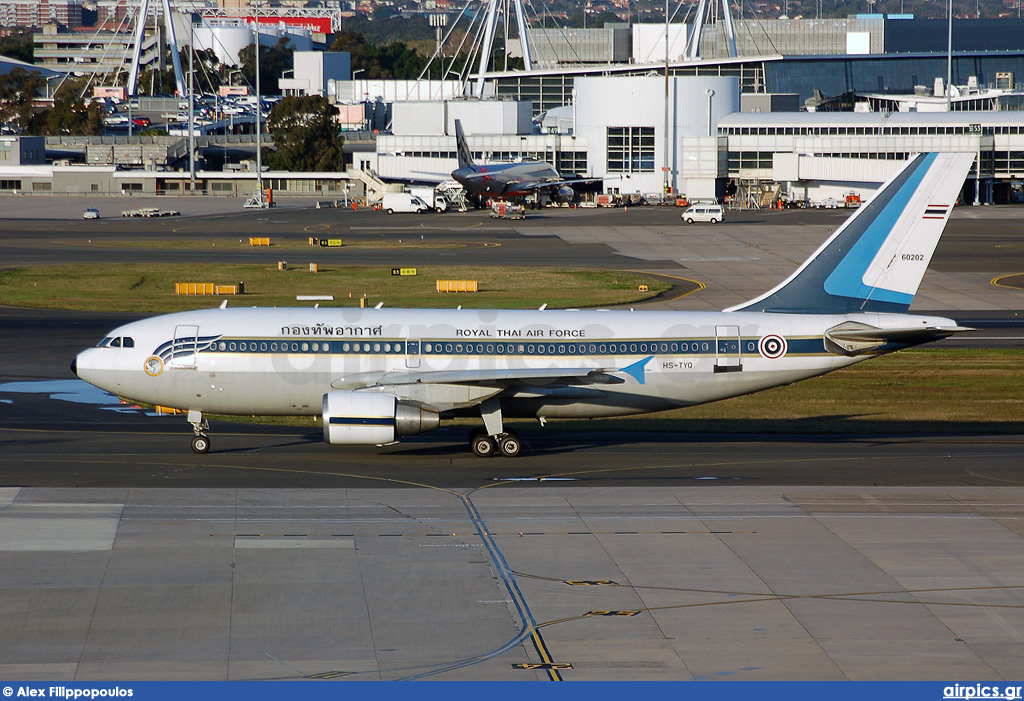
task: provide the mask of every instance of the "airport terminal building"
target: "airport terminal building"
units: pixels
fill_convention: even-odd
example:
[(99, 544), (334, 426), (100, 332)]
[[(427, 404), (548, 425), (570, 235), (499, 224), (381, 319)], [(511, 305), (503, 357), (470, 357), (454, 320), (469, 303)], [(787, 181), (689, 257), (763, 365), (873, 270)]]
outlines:
[[(507, 162), (525, 158), (549, 161), (565, 178), (594, 178), (600, 191), (624, 194), (682, 194), (692, 199), (726, 199), (733, 207), (760, 206), (779, 199), (815, 203), (849, 193), (868, 194), (912, 152), (964, 150), (976, 154), (976, 166), (964, 190), (965, 202), (1018, 202), (1024, 174), (1024, 114), (1014, 102), (992, 102), (986, 111), (967, 101), (948, 112), (893, 111), (944, 102), (932, 86), (946, 73), (946, 55), (937, 48), (939, 22), (868, 16), (839, 21), (781, 20), (742, 25), (749, 40), (760, 31), (777, 54), (754, 41), (747, 56), (656, 61), (657, 37), (648, 37), (649, 56), (612, 64), (587, 63), (549, 65), (530, 71), (487, 72), (481, 91), (487, 99), (468, 97), (468, 85), (440, 84), (410, 91), (408, 81), (333, 80), (317, 82), (340, 107), (348, 145), (365, 136), (358, 148), (346, 148), (352, 159), (348, 173), (272, 175), (271, 183), (281, 195), (382, 190), (383, 183), (440, 182), (456, 168), (454, 120), (461, 120), (473, 155), (480, 162)], [(131, 145), (90, 143), (79, 163), (67, 161), (65, 145), (47, 142), (45, 162), (17, 163), (0, 157), (0, 191), (24, 193), (66, 192), (180, 194), (190, 190), (187, 139), (166, 137), (167, 143), (148, 144), (135, 137)], [(952, 62), (953, 85), (1022, 90), (1017, 80), (1024, 75), (1024, 20), (955, 20)], [(198, 146), (197, 161), (211, 166), (197, 175), (200, 193), (236, 196), (251, 189), (255, 173), (235, 164), (220, 172), (213, 150), (241, 149), (243, 145), (213, 144)], [(703, 38), (704, 55), (720, 56), (721, 37), (718, 29)], [(855, 97), (868, 95), (875, 112), (825, 111), (852, 107)], [(609, 60), (622, 52), (613, 29)], [(888, 95), (920, 96), (917, 101), (888, 99)], [(809, 98), (818, 111), (797, 111)]]
[[(963, 193), (966, 204), (1018, 202), (1024, 175), (1024, 112), (741, 112), (736, 78), (672, 78), (667, 127), (663, 79), (598, 77), (578, 81), (576, 111), (563, 132), (534, 133), (530, 103), (494, 101), (409, 102), (394, 104), (395, 133), (377, 137), (376, 151), (353, 153), (353, 167), (346, 173), (273, 173), (265, 176), (279, 194), (336, 196), (344, 191), (359, 197), (379, 178), (394, 182), (439, 182), (457, 167), (454, 119), (463, 121), (472, 155), (480, 162), (538, 158), (552, 163), (566, 177), (591, 177), (600, 180), (600, 190), (622, 194), (675, 192), (693, 199), (724, 199), (736, 207), (764, 206), (777, 198), (811, 204), (853, 193), (866, 196), (913, 152), (975, 152), (977, 161)], [(5, 137), (0, 154), (0, 191), (16, 193), (185, 194), (192, 188), (180, 158), (172, 163), (139, 152), (132, 157), (137, 167), (127, 168), (110, 163), (87, 165), (43, 161), (37, 137), (34, 158), (25, 160), (19, 137)], [(256, 173), (237, 170), (232, 172), (202, 171), (197, 175), (203, 194), (239, 196), (252, 190)], [(112, 153), (112, 145), (98, 144), (89, 152)], [(161, 146), (155, 153), (177, 152), (172, 144)]]
[(727, 151), (727, 176), (734, 184), (760, 187), (778, 183), (792, 200), (813, 202), (842, 196), (848, 191), (861, 189), (869, 191), (896, 171), (909, 154), (919, 152), (975, 152), (976, 163), (965, 189), (965, 203), (1015, 202), (1012, 189), (1024, 179), (1024, 112), (999, 112), (903, 113), (733, 113), (718, 123), (718, 134)]

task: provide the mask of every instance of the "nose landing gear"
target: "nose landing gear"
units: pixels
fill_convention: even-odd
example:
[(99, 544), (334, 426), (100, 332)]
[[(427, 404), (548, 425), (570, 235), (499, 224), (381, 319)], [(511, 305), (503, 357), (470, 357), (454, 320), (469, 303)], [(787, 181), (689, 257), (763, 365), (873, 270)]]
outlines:
[(191, 447), (193, 452), (199, 454), (204, 454), (208, 452), (210, 448), (210, 441), (205, 432), (209, 429), (208, 421), (204, 420), (201, 411), (193, 410), (188, 410), (188, 421), (192, 426), (195, 435), (192, 440)]

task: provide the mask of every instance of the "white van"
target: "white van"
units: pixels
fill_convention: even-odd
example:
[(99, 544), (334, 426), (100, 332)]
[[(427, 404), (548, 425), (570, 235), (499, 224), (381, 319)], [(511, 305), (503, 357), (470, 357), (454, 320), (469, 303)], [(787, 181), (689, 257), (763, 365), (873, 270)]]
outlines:
[(430, 210), (433, 208), (415, 195), (404, 192), (387, 192), (383, 194), (382, 205), (382, 209), (386, 211), (389, 215), (396, 212), (403, 213), (422, 213)]
[(715, 204), (696, 204), (685, 210), (681, 215), (681, 219), (689, 224), (696, 222), (709, 222), (714, 224), (724, 220), (724, 209), (721, 205)]

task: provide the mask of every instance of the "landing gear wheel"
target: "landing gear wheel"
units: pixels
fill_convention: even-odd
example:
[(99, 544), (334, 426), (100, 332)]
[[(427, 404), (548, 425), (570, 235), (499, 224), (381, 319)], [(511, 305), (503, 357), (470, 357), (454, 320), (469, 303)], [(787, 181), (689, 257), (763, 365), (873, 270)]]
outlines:
[(497, 445), (491, 437), (487, 435), (484, 429), (477, 428), (470, 432), (470, 446), (475, 455), (479, 457), (489, 457), (495, 455), (497, 450)]
[(207, 436), (203, 435), (196, 435), (192, 440), (191, 449), (198, 454), (204, 454), (208, 452), (210, 448), (210, 442)]
[(515, 457), (519, 455), (521, 451), (521, 442), (516, 434), (510, 431), (499, 440), (499, 448), (503, 456), (508, 457)]

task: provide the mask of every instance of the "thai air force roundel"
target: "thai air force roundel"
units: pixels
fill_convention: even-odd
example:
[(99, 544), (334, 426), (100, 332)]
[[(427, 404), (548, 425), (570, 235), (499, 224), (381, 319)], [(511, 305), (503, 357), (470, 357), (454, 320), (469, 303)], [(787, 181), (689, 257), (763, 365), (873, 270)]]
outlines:
[(764, 357), (768, 359), (777, 359), (782, 357), (787, 353), (788, 347), (786, 340), (781, 336), (772, 334), (762, 337), (759, 342), (758, 347), (759, 353)]

